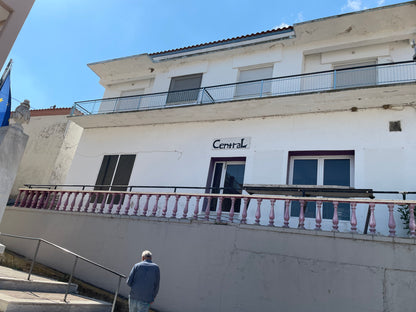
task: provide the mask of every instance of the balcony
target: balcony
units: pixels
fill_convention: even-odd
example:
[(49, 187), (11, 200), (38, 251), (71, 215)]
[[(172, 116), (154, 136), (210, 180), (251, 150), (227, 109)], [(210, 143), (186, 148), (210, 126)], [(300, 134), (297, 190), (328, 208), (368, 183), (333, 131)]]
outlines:
[[(412, 61), (373, 65), (281, 77), (252, 81), (211, 86), (196, 89), (148, 94), (135, 96), (101, 99), (76, 102), (71, 113), (73, 120), (85, 128), (90, 128), (104, 126), (122, 126), (161, 123), (196, 121), (206, 121), (296, 114), (343, 110), (380, 107), (394, 103), (412, 103), (416, 95), (414, 85), (416, 81), (416, 63)], [(130, 113), (117, 118), (115, 113)], [(91, 120), (91, 115), (98, 116)]]

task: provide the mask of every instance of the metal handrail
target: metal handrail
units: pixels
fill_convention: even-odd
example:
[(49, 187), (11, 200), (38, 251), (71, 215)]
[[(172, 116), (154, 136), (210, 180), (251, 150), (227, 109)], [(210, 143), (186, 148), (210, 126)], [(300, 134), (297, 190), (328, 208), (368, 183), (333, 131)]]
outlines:
[(27, 280), (30, 280), (34, 266), (37, 257), (41, 242), (56, 248), (68, 254), (75, 256), (75, 260), (73, 266), (68, 283), (64, 298), (65, 303), (69, 292), (70, 287), (77, 263), (79, 259), (98, 267), (118, 276), (118, 285), (115, 292), (114, 299), (112, 304), (112, 308), (111, 312), (114, 312), (117, 298), (119, 291), (121, 280), (122, 278), (126, 278), (126, 276), (102, 265), (97, 263), (69, 250), (58, 245), (41, 238), (30, 237), (18, 235), (9, 234), (0, 232), (0, 236), (3, 236), (22, 239), (33, 240), (38, 241), (34, 255), (28, 275)]
[[(74, 103), (74, 112), (76, 108), (84, 114), (97, 114), (124, 111), (131, 111), (166, 108), (172, 106), (177, 106), (225, 102), (236, 100), (259, 98), (266, 96), (271, 96), (315, 92), (319, 92), (334, 89), (345, 89), (359, 87), (364, 85), (359, 84), (345, 85), (337, 86), (336, 79), (331, 86), (327, 86), (325, 82), (322, 86), (315, 88), (300, 89), (296, 91), (291, 89), (274, 92), (263, 92), (263, 84), (266, 83), (270, 84), (288, 81), (292, 79), (317, 78), (321, 76), (334, 75), (333, 79), (335, 79), (336, 73), (355, 71), (362, 71), (382, 68), (389, 69), (387, 68), (404, 67), (406, 71), (408, 67), (416, 64), (414, 60), (391, 63), (377, 64), (322, 71), (282, 76), (249, 81), (213, 85), (190, 89), (164, 92), (159, 92), (136, 95), (117, 97), (103, 98), (99, 99), (78, 101)], [(213, 91), (224, 90), (231, 87), (246, 86), (254, 84), (261, 84), (261, 91), (255, 94), (239, 95), (235, 95), (215, 98), (212, 94)], [(410, 67), (412, 71), (408, 77), (404, 78), (397, 78), (395, 74), (394, 79), (375, 82), (374, 85), (383, 84), (381, 85), (396, 83), (411, 82), (415, 81), (416, 70)], [(138, 99), (137, 107), (118, 110), (115, 106), (119, 100), (130, 100)], [(101, 103), (114, 102), (114, 107), (108, 110), (106, 109), (101, 110), (87, 109), (86, 105), (101, 105)], [(185, 95), (184, 100), (173, 103), (168, 103), (162, 97), (182, 93)], [(141, 99), (153, 99), (159, 99), (153, 103), (161, 103), (142, 108), (140, 104)], [(202, 95), (195, 97), (196, 92), (200, 93), (202, 90)], [(209, 102), (205, 102), (205, 98), (209, 98)], [(186, 97), (191, 94), (191, 99)], [(209, 95), (204, 98), (204, 94)], [(409, 72), (405, 73), (402, 74), (409, 74)]]

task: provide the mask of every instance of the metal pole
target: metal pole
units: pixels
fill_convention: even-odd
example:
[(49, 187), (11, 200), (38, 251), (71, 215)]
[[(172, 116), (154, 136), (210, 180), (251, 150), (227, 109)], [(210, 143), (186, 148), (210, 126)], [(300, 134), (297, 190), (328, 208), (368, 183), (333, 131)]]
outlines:
[(76, 256), (75, 259), (71, 274), (69, 279), (66, 291), (64, 298), (65, 303), (66, 302), (67, 296), (69, 292), (70, 285), (72, 281), (73, 276), (75, 269), (78, 259), (78, 256)]
[(121, 282), (121, 276), (119, 276), (118, 285), (115, 293), (113, 302), (112, 307), (112, 308), (111, 312), (114, 312), (115, 311), (115, 307), (116, 303), (119, 290)]
[(31, 280), (30, 279), (34, 266), (35, 260), (36, 260), (40, 245), (41, 241), (39, 238), (38, 242), (34, 256), (33, 260), (32, 261), (28, 276), (27, 280)]

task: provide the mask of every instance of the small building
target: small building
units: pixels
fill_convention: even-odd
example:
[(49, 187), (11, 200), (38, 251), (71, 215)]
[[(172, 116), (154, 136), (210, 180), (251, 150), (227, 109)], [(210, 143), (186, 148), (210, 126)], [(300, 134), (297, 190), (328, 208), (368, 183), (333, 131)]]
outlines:
[(60, 108), (52, 107), (48, 109), (44, 109), (30, 110), (31, 118), (29, 124), (23, 124), (24, 132), (30, 136), (18, 170), (18, 171), (10, 196), (12, 201), (16, 198), (19, 188), (23, 188), (25, 184), (38, 185), (57, 185), (64, 184), (66, 177), (68, 171), (82, 134), (82, 128), (66, 118), (70, 114), (71, 108)]

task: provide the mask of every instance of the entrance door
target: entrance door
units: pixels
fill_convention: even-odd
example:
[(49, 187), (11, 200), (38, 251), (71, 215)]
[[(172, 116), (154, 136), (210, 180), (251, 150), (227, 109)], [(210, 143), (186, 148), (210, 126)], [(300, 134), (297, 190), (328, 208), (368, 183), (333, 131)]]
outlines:
[[(242, 194), (242, 189), (244, 180), (245, 162), (243, 161), (216, 161), (213, 167), (213, 171), (211, 187), (211, 193), (218, 194)], [(222, 203), (222, 211), (230, 211), (231, 207), (231, 199), (225, 199)], [(210, 209), (212, 211), (216, 211), (218, 203), (217, 199), (212, 199)], [(235, 212), (240, 212), (241, 200), (237, 199), (234, 206)]]

